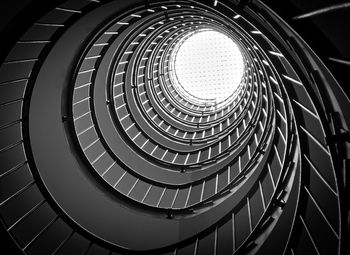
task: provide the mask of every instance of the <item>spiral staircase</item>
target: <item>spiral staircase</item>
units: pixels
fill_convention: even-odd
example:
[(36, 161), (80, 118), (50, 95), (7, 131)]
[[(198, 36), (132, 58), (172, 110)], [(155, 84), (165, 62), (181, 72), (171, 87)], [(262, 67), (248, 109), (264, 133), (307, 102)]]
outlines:
[[(10, 254), (181, 254), (348, 254), (346, 242), (349, 237), (349, 133), (350, 117), (346, 70), (350, 63), (343, 41), (319, 24), (329, 15), (349, 13), (350, 4), (340, 3), (323, 9), (315, 3), (312, 10), (297, 13), (299, 1), (286, 1), (286, 5), (269, 1), (203, 0), (159, 1), (124, 0), (120, 1), (84, 0), (34, 1), (28, 6), (20, 7), (13, 24), (6, 25), (1, 34), (4, 46), (1, 51), (0, 86), (0, 208), (3, 236), (0, 248)], [(180, 47), (187, 39), (202, 31), (217, 31), (236, 43), (241, 51), (244, 66), (243, 75), (236, 90), (222, 101), (200, 99), (184, 90), (176, 75), (175, 61)], [(321, 21), (310, 21), (314, 16)]]

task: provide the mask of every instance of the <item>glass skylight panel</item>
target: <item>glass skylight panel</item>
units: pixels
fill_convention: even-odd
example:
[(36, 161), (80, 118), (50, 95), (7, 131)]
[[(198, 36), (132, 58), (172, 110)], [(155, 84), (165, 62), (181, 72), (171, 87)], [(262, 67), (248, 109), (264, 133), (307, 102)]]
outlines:
[(184, 40), (180, 46), (175, 56), (174, 65), (175, 76), (182, 89), (191, 95), (199, 99), (219, 102), (223, 101), (234, 93), (241, 81), (244, 70), (244, 63), (242, 55), (237, 44), (230, 38), (226, 35), (220, 32), (211, 30), (205, 30), (193, 34)]

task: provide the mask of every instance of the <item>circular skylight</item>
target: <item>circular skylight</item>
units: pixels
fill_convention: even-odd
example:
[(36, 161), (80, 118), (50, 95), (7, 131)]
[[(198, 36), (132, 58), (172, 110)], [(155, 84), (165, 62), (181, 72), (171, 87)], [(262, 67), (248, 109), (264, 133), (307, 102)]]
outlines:
[(209, 30), (205, 30), (193, 34), (184, 40), (176, 53), (174, 67), (175, 75), (178, 82), (184, 91), (199, 99), (206, 100), (212, 100), (218, 103), (232, 95), (239, 85), (244, 71), (244, 64), (242, 55), (236, 43), (226, 35), (220, 32)]

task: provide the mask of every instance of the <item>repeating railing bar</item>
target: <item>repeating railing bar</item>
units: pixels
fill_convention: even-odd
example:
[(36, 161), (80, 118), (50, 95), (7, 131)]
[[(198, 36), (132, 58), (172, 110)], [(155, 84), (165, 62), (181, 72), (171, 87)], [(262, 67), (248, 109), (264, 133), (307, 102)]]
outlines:
[(69, 240), (73, 235), (75, 232), (73, 229), (63, 240), (58, 246), (52, 253), (51, 255), (54, 255), (58, 253), (62, 248)]
[(307, 156), (306, 154), (303, 154), (304, 157), (309, 164), (313, 170), (322, 181), (334, 195), (338, 196), (337, 193), (330, 185), (321, 174), (317, 169), (316, 167)]
[(8, 226), (7, 231), (10, 231), (26, 218), (29, 216), (38, 208), (47, 201), (44, 199), (41, 200), (41, 201), (34, 206), (27, 212), (23, 215), (15, 222), (9, 227)]
[(329, 226), (333, 233), (336, 237), (338, 240), (339, 238), (339, 236), (330, 223), (326, 216), (317, 202), (306, 186), (304, 186), (304, 188), (315, 205), (326, 222), (328, 226)]
[(58, 215), (56, 215), (55, 218), (52, 219), (39, 233), (35, 236), (34, 237), (26, 246), (22, 248), (22, 251), (24, 251), (28, 249), (40, 236), (44, 234), (45, 231), (59, 219)]
[(309, 237), (312, 243), (313, 247), (314, 247), (317, 254), (320, 255), (320, 252), (319, 252), (315, 242), (312, 236), (310, 231), (309, 230), (309, 229), (301, 215), (299, 215), (299, 219), (301, 220), (302, 224), (303, 225), (305, 230), (306, 230), (307, 234)]

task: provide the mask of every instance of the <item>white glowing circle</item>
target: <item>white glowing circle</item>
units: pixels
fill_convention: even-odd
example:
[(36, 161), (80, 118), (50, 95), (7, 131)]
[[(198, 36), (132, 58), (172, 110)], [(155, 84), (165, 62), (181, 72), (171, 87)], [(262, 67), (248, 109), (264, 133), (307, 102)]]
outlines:
[(236, 43), (226, 35), (220, 32), (209, 30), (205, 30), (192, 35), (185, 40), (179, 48), (175, 57), (174, 68), (176, 78), (183, 89), (192, 96), (196, 97), (203, 100), (213, 100), (218, 103), (223, 101), (235, 92), (241, 81), (244, 70), (244, 63), (242, 55)]

